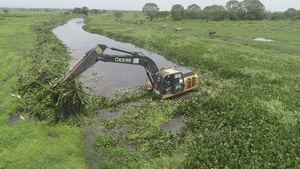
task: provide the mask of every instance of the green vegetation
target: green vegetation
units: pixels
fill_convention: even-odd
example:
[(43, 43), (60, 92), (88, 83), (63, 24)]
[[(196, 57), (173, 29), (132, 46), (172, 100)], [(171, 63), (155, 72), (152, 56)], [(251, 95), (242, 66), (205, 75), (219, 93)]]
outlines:
[(150, 18), (150, 21), (153, 21), (153, 18), (156, 17), (159, 11), (159, 10), (158, 6), (154, 3), (146, 3), (143, 8), (143, 12)]
[(86, 7), (79, 8), (77, 7), (75, 8), (71, 11), (75, 14), (79, 14), (88, 15), (89, 9)]
[[(125, 13), (121, 20), (115, 21), (113, 11), (103, 15), (89, 15), (86, 29), (91, 32), (103, 34), (121, 40), (126, 41), (159, 53), (178, 63), (189, 67), (201, 75), (201, 87), (193, 95), (197, 96), (197, 100), (177, 102), (153, 100), (149, 93), (140, 91), (121, 94), (114, 100), (108, 101), (104, 98), (91, 97), (84, 93), (80, 84), (75, 82), (61, 88), (52, 87), (66, 71), (69, 59), (69, 55), (64, 45), (52, 34), (51, 29), (73, 16), (52, 13), (35, 15), (31, 13), (10, 13), (0, 15), (0, 125), (0, 168), (85, 168), (89, 167), (98, 168), (297, 168), (300, 164), (300, 107), (299, 103), (300, 85), (300, 52), (299, 48), (300, 42), (299, 21), (222, 21), (186, 20), (176, 21), (166, 20), (167, 12), (159, 12), (157, 16), (163, 16), (153, 22), (145, 22), (145, 17), (139, 13)], [(182, 118), (185, 123), (181, 133), (168, 132), (165, 125), (168, 121)], [(194, 5), (189, 8), (189, 17), (202, 15), (199, 7)], [(263, 43), (252, 40), (259, 37), (273, 39), (273, 42)], [(90, 110), (102, 111), (94, 117)], [(210, 37), (209, 32), (218, 32)], [(232, 5), (233, 15), (236, 6)], [(182, 16), (187, 17), (185, 13), (180, 12)], [(291, 17), (294, 10), (289, 10)], [(107, 111), (115, 112), (106, 115)], [(176, 28), (181, 28), (179, 32)]]
[[(53, 34), (49, 31), (51, 27), (68, 19), (55, 13), (34, 15), (29, 13), (21, 13), (15, 14), (11, 12), (8, 16), (0, 15), (0, 74), (0, 134), (0, 168), (82, 168), (86, 168), (86, 162), (84, 156), (82, 136), (79, 128), (63, 124), (51, 125), (32, 120), (23, 113), (24, 108), (19, 105), (38, 107), (37, 105), (27, 105), (19, 103), (28, 103), (29, 98), (33, 100), (39, 98), (30, 98), (39, 95), (36, 90), (28, 91), (24, 93), (11, 89), (19, 85), (25, 86), (31, 80), (24, 78), (19, 80), (19, 75), (27, 72), (28, 70), (38, 68), (32, 59), (36, 59), (36, 63), (42, 64), (40, 68), (46, 65), (46, 60), (42, 57), (47, 57), (50, 63), (49, 67), (56, 61), (49, 59), (57, 54), (61, 54), (62, 69), (66, 69), (66, 64), (69, 58), (68, 54), (62, 44), (57, 41)], [(44, 78), (49, 78), (47, 72), (43, 72)], [(47, 25), (41, 23), (46, 21), (50, 23)], [(34, 77), (37, 73), (31, 76), (25, 76), (29, 78)], [(40, 109), (42, 114), (47, 109)], [(36, 100), (33, 102), (29, 104), (38, 104)], [(42, 35), (43, 30), (47, 33)], [(53, 53), (48, 53), (50, 49)], [(47, 99), (42, 97), (40, 100)], [(35, 88), (27, 88), (30, 90)], [(42, 93), (45, 91), (37, 91)]]
[(260, 20), (264, 19), (265, 15), (265, 9), (266, 11), (264, 4), (259, 0), (244, 0), (241, 4), (243, 11), (244, 9), (244, 14), (243, 18), (251, 20)]
[(21, 104), (23, 109), (33, 117), (40, 120), (47, 120), (51, 122), (56, 122), (70, 120), (70, 118), (82, 118), (82, 116), (86, 114), (86, 104), (89, 99), (87, 95), (83, 90), (80, 84), (74, 81), (63, 86), (54, 86), (67, 71), (70, 57), (66, 48), (55, 36), (53, 36), (52, 30), (57, 24), (68, 19), (70, 17), (63, 18), (62, 21), (59, 20), (43, 22), (33, 26), (33, 30), (37, 37), (35, 42), (35, 46), (26, 57), (31, 66), (21, 75), (17, 82), (16, 91), (22, 98)]
[(189, 6), (188, 6), (186, 10), (186, 16), (188, 19), (192, 19), (201, 18), (201, 6), (200, 8), (197, 4), (193, 4)]
[(123, 12), (119, 11), (114, 11), (113, 13), (116, 19), (118, 20), (124, 16)]
[(184, 19), (184, 8), (183, 6), (179, 4), (175, 4), (174, 6), (173, 4), (171, 11), (171, 15), (173, 20), (180, 20)]
[[(280, 12), (274, 11), (276, 12), (267, 11), (263, 3), (259, 0), (245, 0), (240, 2), (236, 0), (229, 0), (225, 6), (219, 5), (213, 5), (204, 7), (203, 10), (197, 4), (193, 4), (189, 5), (186, 10), (181, 4), (174, 4), (170, 10), (170, 14), (166, 11), (159, 12), (159, 8), (156, 4), (152, 3), (147, 3), (144, 5), (143, 12), (150, 17), (151, 21), (155, 18), (159, 18), (163, 15), (165, 17), (171, 16), (173, 20), (192, 19), (203, 19), (217, 21), (228, 19), (233, 20), (261, 20), (265, 19), (272, 20), (281, 20), (285, 19), (298, 20), (300, 19), (300, 10), (296, 10), (295, 8), (289, 8), (284, 12)], [(145, 11), (145, 7), (150, 10)]]
[[(192, 68), (201, 73), (202, 84), (198, 93), (203, 99), (190, 102), (174, 103), (153, 101), (149, 98), (145, 98), (136, 103), (139, 106), (119, 107), (117, 111), (124, 111), (124, 115), (120, 119), (104, 122), (103, 129), (108, 133), (117, 130), (118, 135), (99, 135), (94, 149), (104, 153), (97, 157), (109, 168), (121, 168), (126, 165), (130, 168), (235, 168), (297, 168), (300, 164), (300, 129), (300, 107), (299, 103), (300, 85), (300, 52), (298, 48), (300, 44), (299, 22), (289, 21), (271, 21), (215, 22), (193, 21), (184, 20), (175, 22), (169, 21), (158, 21), (141, 25), (134, 24), (130, 15), (124, 16), (122, 22), (114, 22), (111, 15), (104, 16), (89, 16), (88, 23), (86, 29), (91, 32), (103, 34), (117, 39), (133, 43), (139, 46), (158, 52), (179, 63)], [(166, 121), (179, 116), (183, 116), (186, 123), (183, 133), (175, 135), (164, 131), (160, 128)], [(263, 43), (253, 41), (258, 37), (263, 37), (275, 40), (275, 42)], [(207, 35), (211, 31), (216, 31), (217, 35), (212, 37)], [(178, 27), (184, 28), (179, 33), (174, 30)]]
[(210, 20), (219, 21), (224, 20), (226, 16), (226, 11), (224, 7), (220, 5), (211, 5), (213, 6), (208, 6), (203, 9), (203, 16), (204, 16), (206, 20)]
[(6, 14), (10, 13), (9, 12), (9, 10), (7, 9), (3, 9), (3, 13)]

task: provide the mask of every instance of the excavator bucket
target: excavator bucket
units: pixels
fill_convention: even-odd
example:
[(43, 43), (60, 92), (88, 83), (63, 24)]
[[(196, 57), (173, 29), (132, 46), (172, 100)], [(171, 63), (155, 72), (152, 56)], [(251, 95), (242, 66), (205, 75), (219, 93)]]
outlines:
[(82, 73), (93, 65), (98, 61), (98, 57), (102, 55), (104, 51), (107, 47), (106, 45), (98, 45), (97, 47), (91, 50), (81, 57), (70, 69), (66, 74), (59, 82), (57, 85), (64, 85), (64, 84), (73, 80)]

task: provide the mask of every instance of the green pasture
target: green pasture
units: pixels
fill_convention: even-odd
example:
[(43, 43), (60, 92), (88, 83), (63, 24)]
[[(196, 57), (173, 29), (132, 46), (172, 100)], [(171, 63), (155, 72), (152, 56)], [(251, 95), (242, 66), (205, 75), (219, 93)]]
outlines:
[[(158, 19), (154, 22), (150, 22), (142, 15), (126, 14), (120, 21), (116, 21), (112, 15), (103, 15), (105, 16), (93, 15), (89, 17), (94, 19), (89, 24), (89, 30), (100, 28), (103, 31), (112, 29), (116, 32), (122, 33), (122, 32), (127, 34), (123, 36), (132, 36), (135, 34), (142, 33), (144, 37), (163, 34), (165, 38), (167, 35), (178, 36), (184, 36), (198, 38), (208, 38), (209, 32), (216, 32), (215, 40), (216, 39), (233, 42), (238, 42), (242, 44), (248, 45), (265, 49), (270, 49), (281, 52), (281, 53), (300, 54), (299, 46), (300, 44), (300, 30), (299, 32), (300, 21), (293, 21), (289, 20), (275, 21), (264, 20), (260, 21), (231, 21), (227, 20), (223, 21), (190, 20), (184, 20), (175, 22), (170, 19)], [(275, 40), (271, 43), (257, 43), (253, 40), (256, 38), (265, 38)], [(176, 33), (175, 28), (182, 28), (181, 33)], [(111, 21), (106, 22), (107, 18)]]

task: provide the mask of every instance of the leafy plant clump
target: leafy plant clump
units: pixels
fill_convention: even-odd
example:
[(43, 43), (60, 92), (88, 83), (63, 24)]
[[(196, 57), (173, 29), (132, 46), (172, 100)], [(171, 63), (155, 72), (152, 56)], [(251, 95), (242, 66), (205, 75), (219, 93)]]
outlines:
[(89, 96), (84, 91), (80, 83), (75, 81), (60, 87), (54, 87), (57, 82), (64, 74), (67, 71), (69, 58), (70, 58), (65, 46), (55, 37), (51, 31), (54, 26), (64, 20), (56, 20), (54, 21), (41, 23), (32, 28), (36, 35), (36, 46), (27, 57), (30, 63), (28, 69), (25, 74), (24, 74), (19, 77), (16, 89), (21, 98), (22, 105), (27, 112), (35, 118), (41, 120), (46, 120), (52, 122), (56, 122), (69, 120), (71, 118), (76, 118), (86, 114), (86, 102)]
[(299, 165), (299, 149), (300, 145), (299, 138), (299, 121), (289, 127), (284, 123), (280, 123), (280, 119), (276, 116), (268, 112), (268, 108), (258, 100), (250, 100), (240, 99), (239, 94), (235, 93), (227, 96), (225, 94), (206, 99), (202, 102), (191, 102), (185, 105), (178, 106), (177, 112), (185, 111), (187, 126), (187, 131), (194, 134), (193, 138), (187, 142), (187, 155), (184, 164), (186, 168), (243, 168), (243, 166), (254, 166), (260, 168), (293, 168)]

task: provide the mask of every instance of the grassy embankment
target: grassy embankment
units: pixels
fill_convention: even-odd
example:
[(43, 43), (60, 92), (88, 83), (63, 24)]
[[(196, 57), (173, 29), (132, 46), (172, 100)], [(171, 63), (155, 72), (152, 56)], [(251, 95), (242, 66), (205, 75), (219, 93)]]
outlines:
[[(9, 123), (11, 116), (20, 111), (20, 103), (24, 99), (30, 100), (30, 98), (24, 98), (19, 99), (17, 96), (19, 93), (11, 89), (19, 85), (18, 82), (19, 77), (18, 74), (22, 74), (35, 67), (32, 56), (37, 56), (61, 57), (60, 62), (67, 67), (69, 56), (66, 49), (55, 37), (51, 32), (51, 28), (67, 19), (57, 14), (29, 14), (19, 13), (16, 15), (12, 13), (8, 15), (0, 15), (0, 89), (0, 146), (0, 168), (86, 168), (86, 162), (83, 147), (81, 132), (79, 128), (62, 124), (54, 125), (50, 125), (44, 122), (30, 121), (26, 118), (25, 120), (20, 119), (19, 123), (14, 125)], [(36, 63), (42, 63), (44, 58), (40, 58)], [(56, 61), (50, 60), (48, 66), (55, 65), (51, 63)], [(32, 91), (30, 96), (34, 96), (36, 91)], [(40, 24), (45, 21), (49, 24), (44, 25)], [(23, 85), (29, 81), (20, 82)], [(38, 46), (41, 53), (38, 53)], [(26, 105), (34, 107), (33, 105)], [(13, 97), (12, 94), (16, 95)]]
[[(106, 124), (106, 129), (127, 129), (125, 133), (117, 138), (98, 136), (96, 148), (102, 155), (98, 157), (102, 164), (112, 168), (127, 165), (131, 168), (170, 168), (181, 166), (188, 168), (242, 168), (251, 166), (257, 168), (297, 168), (300, 164), (300, 107), (299, 103), (300, 87), (300, 53), (299, 48), (300, 42), (299, 21), (250, 21), (232, 22), (228, 21), (216, 22), (195, 21), (187, 20), (176, 22), (171, 21), (145, 22), (141, 24), (135, 24), (135, 19), (128, 15), (118, 22), (110, 15), (91, 15), (88, 20), (87, 31), (103, 34), (123, 41), (127, 41), (148, 49), (156, 51), (179, 63), (191, 67), (202, 75), (201, 93), (205, 96), (203, 100), (176, 104), (153, 102), (149, 99), (142, 101), (139, 107), (129, 108), (121, 118)], [(159, 128), (163, 123), (178, 115), (183, 115), (187, 125), (182, 134), (176, 136), (163, 131)], [(258, 43), (251, 40), (259, 37), (269, 38), (277, 41), (272, 43)], [(214, 38), (207, 37), (209, 31), (216, 31), (218, 36)], [(127, 150), (128, 145), (136, 147), (137, 151)], [(184, 28), (179, 33), (174, 30), (178, 27)], [(166, 28), (161, 27), (166, 24)]]

